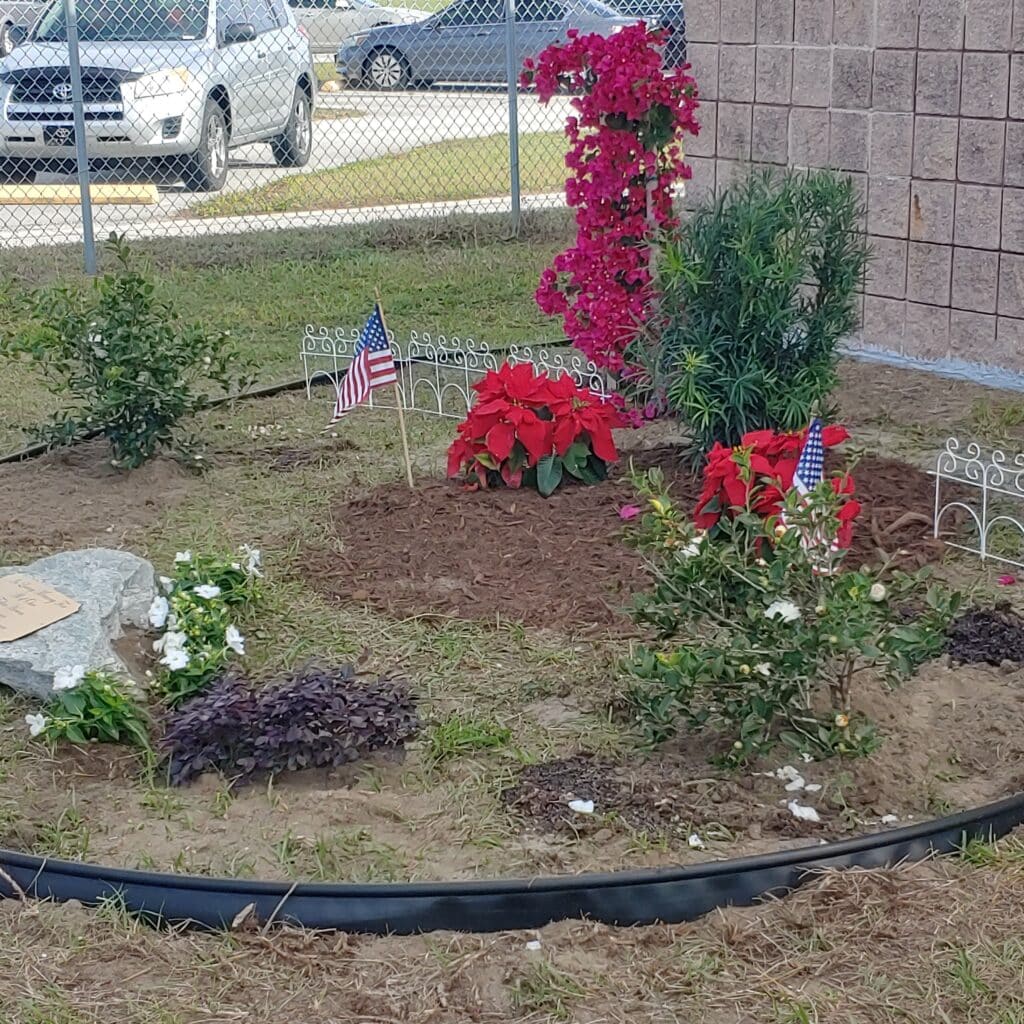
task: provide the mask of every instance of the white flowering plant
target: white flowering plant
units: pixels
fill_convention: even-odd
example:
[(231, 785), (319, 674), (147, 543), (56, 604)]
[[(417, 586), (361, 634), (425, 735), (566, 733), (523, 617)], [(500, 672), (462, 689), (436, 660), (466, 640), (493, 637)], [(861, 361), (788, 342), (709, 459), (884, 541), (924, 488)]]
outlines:
[(235, 657), (245, 655), (245, 640), (237, 624), (238, 617), (258, 596), (262, 571), (260, 550), (244, 544), (233, 558), (219, 558), (182, 551), (175, 555), (173, 577), (161, 577), (161, 593), (153, 600), (149, 612), (150, 624), (163, 633), (154, 643), (161, 668), (159, 687), (168, 704), (175, 706), (205, 689)]
[(88, 670), (82, 665), (61, 667), (55, 674), (52, 698), (41, 712), (24, 716), (31, 737), (55, 741), (63, 739), (76, 743), (103, 742), (123, 743), (148, 750), (150, 746), (148, 717), (127, 683), (102, 670)]
[(665, 493), (662, 477), (655, 472), (637, 482), (648, 507), (633, 538), (644, 554), (655, 586), (636, 600), (636, 618), (657, 630), (659, 643), (639, 649), (629, 666), (633, 679), (629, 697), (638, 719), (652, 743), (670, 738), (681, 725), (720, 732), (726, 745), (722, 760), (737, 764), (763, 752), (779, 740), (814, 756), (865, 754), (879, 743), (872, 725), (856, 712), (853, 700), (854, 683), (861, 673), (872, 669), (894, 684), (943, 648), (945, 629), (959, 605), (959, 595), (928, 585), (926, 571), (911, 575), (888, 568), (840, 568), (842, 554), (833, 547), (843, 497), (827, 482), (803, 499), (790, 494), (779, 517), (739, 511), (732, 520), (723, 518), (713, 538), (696, 529)]

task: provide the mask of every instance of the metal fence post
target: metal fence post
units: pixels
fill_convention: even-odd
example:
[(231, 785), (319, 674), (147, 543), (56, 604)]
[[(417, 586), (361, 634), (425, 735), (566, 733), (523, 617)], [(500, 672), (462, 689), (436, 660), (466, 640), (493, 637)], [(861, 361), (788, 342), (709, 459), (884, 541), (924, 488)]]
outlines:
[(511, 196), (511, 218), (513, 233), (518, 234), (520, 226), (521, 212), (521, 197), (518, 104), (518, 68), (516, 38), (516, 0), (505, 0), (506, 44), (506, 63), (508, 98), (509, 158)]
[(96, 253), (93, 224), (84, 112), (84, 95), (80, 59), (75, 0), (64, 0), (65, 15), (71, 85), (77, 168), (80, 191), (84, 257), (84, 270), (87, 275), (95, 275), (97, 268)]

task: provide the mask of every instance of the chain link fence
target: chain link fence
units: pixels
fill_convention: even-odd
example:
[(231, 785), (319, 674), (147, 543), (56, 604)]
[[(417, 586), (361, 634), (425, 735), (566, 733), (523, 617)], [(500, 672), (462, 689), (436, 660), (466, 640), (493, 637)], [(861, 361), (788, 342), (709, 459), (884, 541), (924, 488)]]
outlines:
[(575, 29), (607, 34), (640, 18), (668, 25), (667, 62), (685, 60), (685, 21), (679, 0), (522, 0), (393, 0), (276, 0), (0, 0), (0, 247), (79, 242), (115, 232), (134, 237), (187, 237), (462, 211), (505, 212), (516, 218), (521, 207), (562, 204), (564, 128), (571, 97), (562, 95), (545, 107), (515, 85), (524, 61)]

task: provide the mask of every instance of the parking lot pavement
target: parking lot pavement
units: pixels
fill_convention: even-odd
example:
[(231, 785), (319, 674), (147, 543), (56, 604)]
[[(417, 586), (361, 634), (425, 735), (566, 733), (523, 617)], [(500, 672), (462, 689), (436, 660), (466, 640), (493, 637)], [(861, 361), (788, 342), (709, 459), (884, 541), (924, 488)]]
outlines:
[[(305, 171), (329, 168), (367, 159), (405, 152), (419, 146), (448, 140), (508, 133), (508, 100), (505, 90), (481, 91), (452, 88), (396, 93), (353, 90), (321, 95), (318, 102), (323, 112), (353, 110), (360, 116), (316, 120), (314, 127), (313, 153)], [(94, 228), (99, 239), (115, 230), (136, 238), (258, 230), (267, 218), (258, 217), (191, 220), (183, 218), (184, 210), (209, 196), (186, 191), (180, 182), (160, 187), (157, 205), (132, 207), (102, 206), (94, 209)], [(74, 206), (32, 206), (7, 209), (0, 225), (0, 246), (27, 246), (81, 242), (81, 212)], [(266, 143), (233, 150), (226, 192), (243, 191), (300, 171), (276, 168)], [(561, 131), (570, 110), (568, 98), (560, 97), (543, 107), (533, 95), (519, 95), (520, 133)], [(96, 180), (141, 181), (138, 171), (119, 174), (112, 171), (98, 174)], [(43, 174), (36, 179), (41, 183), (68, 182), (76, 179)], [(302, 213), (287, 215), (290, 225), (301, 223)], [(502, 209), (507, 208), (507, 197), (503, 197)], [(471, 178), (471, 166), (464, 171)]]

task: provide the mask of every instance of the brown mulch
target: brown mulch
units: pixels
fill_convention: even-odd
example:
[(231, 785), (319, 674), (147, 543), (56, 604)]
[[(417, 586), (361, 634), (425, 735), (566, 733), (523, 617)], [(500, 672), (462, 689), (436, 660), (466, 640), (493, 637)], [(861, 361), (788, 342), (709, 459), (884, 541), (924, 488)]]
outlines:
[[(343, 554), (313, 549), (303, 559), (304, 571), (322, 591), (338, 599), (363, 602), (400, 615), (448, 615), (483, 621), (502, 619), (558, 628), (624, 628), (630, 596), (648, 585), (640, 555), (624, 542), (625, 526), (617, 510), (638, 500), (625, 470), (618, 471), (609, 482), (595, 487), (567, 486), (546, 500), (531, 489), (468, 491), (451, 481), (422, 481), (414, 494), (394, 483), (357, 500), (337, 505), (332, 512)], [(903, 568), (914, 568), (939, 558), (943, 545), (930, 537), (934, 482), (927, 474), (903, 462), (870, 456), (860, 461), (855, 472), (858, 495), (864, 506), (850, 559), (851, 563), (878, 562), (894, 554)], [(678, 462), (676, 448), (659, 448), (634, 455), (634, 468), (661, 467), (673, 496), (684, 508), (694, 504), (700, 482)]]
[(1005, 662), (1024, 663), (1024, 619), (1005, 606), (995, 609), (974, 609), (961, 616), (951, 624), (947, 641), (947, 652), (957, 662), (971, 664), (984, 662), (997, 667)]

